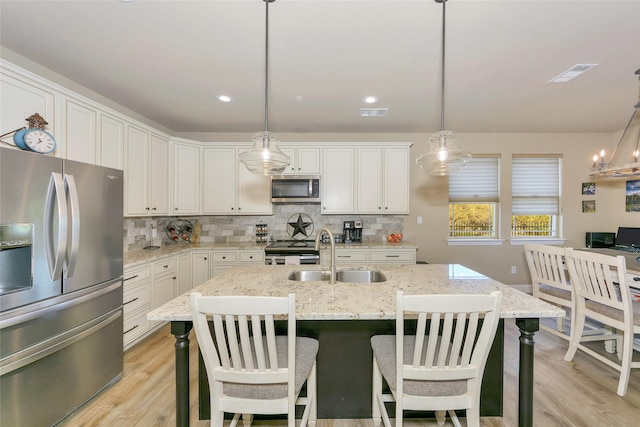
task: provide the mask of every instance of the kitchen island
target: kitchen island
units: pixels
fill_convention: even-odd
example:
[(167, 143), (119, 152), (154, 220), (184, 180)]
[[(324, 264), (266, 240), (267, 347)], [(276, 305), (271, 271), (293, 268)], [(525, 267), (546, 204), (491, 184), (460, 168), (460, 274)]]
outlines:
[[(292, 271), (304, 269), (323, 269), (319, 266), (264, 266), (236, 267), (193, 289), (205, 295), (247, 295), (284, 296), (293, 291), (296, 295), (296, 316), (298, 320), (298, 333), (313, 332), (313, 328), (307, 328), (304, 324), (345, 322), (346, 339), (350, 340), (353, 325), (357, 325), (355, 334), (361, 337), (363, 330), (361, 326), (374, 325), (371, 335), (386, 324), (392, 327), (395, 316), (395, 295), (398, 290), (402, 290), (407, 294), (489, 293), (495, 289), (504, 292), (500, 318), (515, 318), (520, 331), (519, 424), (523, 426), (532, 426), (533, 376), (533, 337), (539, 326), (539, 317), (564, 317), (563, 310), (457, 264), (400, 265), (340, 266), (338, 270), (353, 269), (377, 269), (386, 276), (386, 281), (378, 283), (339, 283), (331, 285), (326, 282), (300, 282), (287, 279)], [(177, 407), (176, 420), (178, 425), (189, 425), (189, 367), (188, 358), (189, 334), (192, 327), (188, 293), (184, 294), (149, 313), (148, 320), (171, 321), (171, 331), (176, 339), (176, 389)], [(332, 352), (355, 353), (362, 351), (366, 354), (371, 353), (368, 344), (353, 348), (359, 340), (353, 340), (348, 348), (333, 348)], [(329, 374), (333, 368), (330, 361), (324, 370), (319, 355), (318, 366), (318, 377)], [(319, 385), (319, 398), (318, 407), (320, 416), (323, 396)], [(371, 376), (371, 370), (367, 368), (362, 371), (367, 378)], [(502, 371), (495, 380), (502, 384)], [(320, 338), (320, 346), (322, 350), (324, 342)], [(370, 396), (370, 390), (363, 391)]]

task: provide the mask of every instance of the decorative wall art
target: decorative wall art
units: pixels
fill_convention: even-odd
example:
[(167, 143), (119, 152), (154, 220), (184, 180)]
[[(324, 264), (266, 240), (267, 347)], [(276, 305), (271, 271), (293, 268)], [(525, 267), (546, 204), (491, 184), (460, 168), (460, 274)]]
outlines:
[(596, 211), (596, 201), (594, 200), (586, 200), (582, 201), (582, 212), (585, 213), (595, 213)]
[(626, 181), (626, 212), (640, 212), (640, 180), (636, 180), (632, 181)]
[(596, 184), (592, 182), (584, 182), (586, 183), (582, 183), (582, 195), (595, 195), (596, 191)]

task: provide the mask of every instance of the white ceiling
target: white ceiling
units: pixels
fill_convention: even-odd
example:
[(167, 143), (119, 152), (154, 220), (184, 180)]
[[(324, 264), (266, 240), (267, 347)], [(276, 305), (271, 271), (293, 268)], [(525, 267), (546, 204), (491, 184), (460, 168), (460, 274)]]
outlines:
[[(264, 129), (264, 38), (265, 4), (260, 0), (211, 1), (0, 1), (0, 45), (56, 72), (178, 133), (183, 132), (255, 132)], [(640, 0), (606, 1), (552, 0), (448, 0), (446, 10), (446, 129), (458, 132), (610, 132), (623, 129), (638, 98), (638, 76), (633, 74), (640, 66)], [(440, 129), (440, 62), (442, 5), (432, 0), (323, 0), (278, 0), (270, 5), (270, 69), (269, 130), (276, 132), (430, 132)], [(548, 84), (549, 80), (579, 62), (601, 64), (568, 84)], [(376, 95), (381, 100), (374, 106), (390, 108), (384, 118), (363, 118), (359, 115), (365, 95)], [(229, 94), (234, 100), (224, 105), (215, 98), (220, 94)]]

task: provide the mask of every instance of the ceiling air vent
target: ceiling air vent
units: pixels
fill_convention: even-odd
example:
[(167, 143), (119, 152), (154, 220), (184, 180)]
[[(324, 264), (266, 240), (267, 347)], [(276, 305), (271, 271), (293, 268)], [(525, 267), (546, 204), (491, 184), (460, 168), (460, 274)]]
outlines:
[(577, 64), (572, 67), (561, 74), (550, 80), (549, 83), (564, 83), (568, 82), (582, 74), (586, 72), (599, 65), (600, 64)]
[(388, 108), (361, 108), (361, 114), (360, 112), (361, 117), (384, 117), (388, 111), (390, 109)]

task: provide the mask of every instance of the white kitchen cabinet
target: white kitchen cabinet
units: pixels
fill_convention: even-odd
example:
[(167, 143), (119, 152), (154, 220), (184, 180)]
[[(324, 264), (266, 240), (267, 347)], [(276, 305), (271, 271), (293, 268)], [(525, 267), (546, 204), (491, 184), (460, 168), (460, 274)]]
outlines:
[(147, 263), (146, 265), (125, 269), (123, 275), (123, 345), (125, 350), (135, 343), (139, 338), (143, 336), (151, 329), (152, 325), (146, 318), (147, 313), (151, 310), (152, 304), (152, 283), (151, 266)]
[(322, 214), (330, 214), (353, 213), (355, 208), (354, 203), (354, 148), (337, 148), (331, 147), (323, 149), (323, 167), (321, 191), (322, 193)]
[(168, 302), (177, 296), (177, 282), (176, 257), (172, 256), (153, 263), (153, 277), (152, 310)]
[(409, 214), (409, 149), (404, 147), (396, 148), (383, 148), (373, 147), (357, 149), (358, 156), (356, 181), (357, 193), (357, 201), (356, 212), (362, 214)]
[(270, 182), (269, 177), (251, 173), (239, 161), (238, 155), (245, 150), (228, 147), (221, 147), (217, 148), (203, 148), (203, 191), (203, 214), (238, 214), (242, 215), (271, 214), (272, 210), (270, 194)]
[[(355, 264), (355, 265), (362, 264), (416, 264), (416, 250), (409, 248), (387, 248), (375, 249), (367, 248), (359, 249), (351, 247), (345, 248), (336, 248), (336, 265)], [(327, 266), (330, 264), (330, 258), (331, 254), (330, 249), (323, 249), (320, 253), (321, 264)]]
[(60, 141), (65, 143), (65, 158), (86, 163), (96, 164), (97, 111), (96, 110), (76, 100), (66, 99), (65, 104), (65, 130), (64, 141)]
[(187, 253), (177, 255), (177, 295), (181, 295), (187, 292), (192, 289), (193, 285), (192, 276), (193, 265), (192, 260), (192, 256), (191, 251)]
[(321, 173), (320, 148), (294, 147), (281, 147), (281, 151), (290, 157), (291, 161), (290, 165), (283, 172), (283, 174), (314, 175), (317, 175)]
[(401, 249), (371, 249), (369, 252), (369, 259), (372, 264), (416, 264), (416, 249), (409, 249), (403, 248)]
[(125, 170), (125, 214), (129, 216), (139, 216), (167, 214), (168, 208), (168, 141), (138, 128), (129, 125), (127, 129)]
[(196, 214), (200, 213), (200, 184), (201, 180), (200, 171), (200, 147), (193, 145), (181, 143), (173, 143), (172, 168), (173, 194), (173, 214)]
[(265, 265), (265, 255), (263, 250), (212, 250), (211, 253), (212, 261), (211, 259), (212, 278), (237, 265), (248, 265), (252, 264), (257, 265)]
[(100, 114), (98, 138), (98, 146), (99, 158), (98, 163), (103, 166), (118, 169), (124, 169), (124, 156), (125, 122), (105, 114)]
[(195, 287), (201, 285), (212, 277), (212, 274), (210, 274), (210, 252), (207, 250), (198, 250), (192, 252), (192, 287)]

